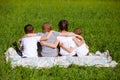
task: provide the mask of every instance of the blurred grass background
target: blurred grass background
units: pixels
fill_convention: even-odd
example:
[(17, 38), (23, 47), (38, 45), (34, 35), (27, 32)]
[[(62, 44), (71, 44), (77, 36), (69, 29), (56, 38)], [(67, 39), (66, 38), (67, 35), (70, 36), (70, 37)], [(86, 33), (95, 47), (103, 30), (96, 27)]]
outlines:
[[(56, 0), (5, 0), (0, 0), (0, 65), (1, 63), (0, 70), (0, 80), (24, 80), (22, 79), (29, 80), (62, 80), (60, 79), (67, 80), (81, 80), (79, 79), (86, 80), (109, 80), (107, 79), (114, 80), (118, 80), (120, 77), (120, 36), (119, 38), (120, 32), (120, 2), (119, 0)], [(73, 29), (79, 27), (82, 29), (83, 33), (83, 37), (84, 37), (86, 42), (89, 46), (90, 48), (90, 52), (95, 52), (98, 50), (102, 52), (106, 51), (104, 50), (109, 50), (113, 60), (115, 60), (119, 63), (116, 68), (106, 68), (86, 67), (81, 67), (74, 65), (72, 65), (68, 68), (61, 68), (57, 66), (54, 67), (50, 69), (41, 69), (39, 70), (20, 67), (18, 67), (14, 69), (11, 68), (9, 63), (5, 63), (4, 58), (5, 60), (4, 52), (10, 47), (12, 42), (16, 41), (21, 37), (25, 34), (24, 33), (23, 29), (26, 24), (32, 24), (35, 28), (35, 32), (41, 32), (41, 27), (44, 22), (50, 22), (53, 26), (54, 30), (58, 31), (58, 23), (61, 19), (65, 19), (68, 20), (69, 24), (69, 31), (73, 31)]]

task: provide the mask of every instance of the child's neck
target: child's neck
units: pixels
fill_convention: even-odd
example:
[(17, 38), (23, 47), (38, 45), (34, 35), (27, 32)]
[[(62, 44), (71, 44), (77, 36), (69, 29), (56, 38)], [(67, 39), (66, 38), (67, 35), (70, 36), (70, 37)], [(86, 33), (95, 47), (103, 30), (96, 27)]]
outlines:
[(67, 32), (69, 31), (62, 30), (64, 31), (60, 31), (63, 33)]
[(34, 33), (28, 33), (23, 36), (27, 37), (31, 37), (37, 35)]

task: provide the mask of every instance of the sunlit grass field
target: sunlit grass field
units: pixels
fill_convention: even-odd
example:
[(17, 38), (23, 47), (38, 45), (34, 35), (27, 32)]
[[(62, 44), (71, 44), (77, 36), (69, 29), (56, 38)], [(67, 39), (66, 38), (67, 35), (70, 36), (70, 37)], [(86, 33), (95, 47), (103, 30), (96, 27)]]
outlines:
[[(120, 78), (120, 1), (118, 0), (0, 0), (0, 80), (119, 80)], [(64, 68), (57, 66), (47, 69), (33, 69), (21, 67), (22, 66), (15, 68), (11, 68), (10, 64), (9, 63), (5, 63), (5, 57), (4, 52), (11, 46), (12, 42), (16, 41), (21, 37), (24, 35), (23, 27), (28, 23), (33, 25), (35, 29), (35, 32), (42, 32), (41, 27), (44, 22), (49, 22), (53, 25), (53, 29), (57, 31), (58, 31), (58, 23), (61, 19), (65, 19), (68, 20), (69, 24), (69, 31), (73, 31), (73, 29), (79, 27), (81, 28), (83, 32), (83, 36), (90, 49), (90, 52), (95, 52), (98, 50), (102, 52), (109, 50), (110, 54), (114, 60), (118, 62), (118, 65), (114, 68), (98, 68), (93, 66), (89, 67), (85, 67), (74, 65), (74, 64), (67, 68)]]

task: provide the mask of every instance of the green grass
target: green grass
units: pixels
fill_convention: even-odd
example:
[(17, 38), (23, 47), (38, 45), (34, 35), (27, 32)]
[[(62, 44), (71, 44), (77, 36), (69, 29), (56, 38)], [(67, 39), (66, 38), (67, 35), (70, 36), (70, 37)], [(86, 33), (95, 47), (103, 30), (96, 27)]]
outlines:
[[(44, 0), (0, 0), (0, 80), (52, 80), (118, 80), (120, 77), (120, 36), (119, 38), (120, 32), (120, 2), (119, 0), (56, 0)], [(81, 28), (83, 32), (83, 36), (85, 39), (90, 48), (90, 52), (94, 52), (98, 50), (102, 52), (106, 51), (104, 50), (109, 50), (113, 60), (116, 60), (119, 64), (114, 68), (106, 68), (86, 67), (81, 67), (74, 65), (72, 65), (68, 68), (61, 68), (57, 66), (54, 67), (49, 69), (32, 69), (20, 67), (15, 68), (11, 68), (10, 63), (6, 64), (4, 60), (5, 58), (4, 53), (11, 45), (12, 41), (17, 41), (20, 37), (24, 35), (24, 30), (23, 32), (24, 25), (28, 24), (28, 23), (32, 24), (35, 28), (35, 32), (41, 32), (41, 27), (44, 22), (50, 22), (53, 26), (54, 30), (58, 31), (58, 27), (57, 25), (59, 21), (59, 20), (64, 19), (68, 20), (69, 24), (69, 31), (73, 31), (73, 29), (79, 27)]]

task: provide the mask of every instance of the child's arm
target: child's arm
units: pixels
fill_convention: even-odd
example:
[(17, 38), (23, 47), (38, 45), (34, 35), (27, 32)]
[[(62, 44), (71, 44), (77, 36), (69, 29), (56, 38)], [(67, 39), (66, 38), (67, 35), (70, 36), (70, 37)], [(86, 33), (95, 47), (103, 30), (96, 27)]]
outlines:
[(46, 35), (48, 36), (41, 36), (41, 37), (40, 41), (49, 39), (53, 31), (52, 30)]
[(76, 44), (77, 46), (81, 46), (84, 42), (83, 38), (82, 40), (77, 39), (79, 38), (74, 37), (73, 40)]
[(81, 35), (75, 35), (75, 37), (81, 40), (85, 40), (84, 39)]
[(61, 33), (58, 35), (63, 36), (74, 36), (76, 35), (72, 32), (67, 32), (65, 33)]
[(21, 37), (18, 41), (18, 44), (20, 44), (22, 39)]
[(59, 42), (59, 40), (57, 38), (54, 43), (48, 43), (43, 41), (39, 42), (41, 43), (41, 45), (53, 48), (56, 48)]
[(84, 43), (85, 43), (85, 42), (82, 36), (80, 35), (75, 35), (75, 38), (74, 36), (73, 41), (77, 44), (75, 45), (80, 46)]
[(22, 37), (20, 40), (19, 46), (19, 50), (21, 51), (25, 48), (24, 47), (22, 43)]
[(67, 52), (71, 53), (72, 52), (74, 48), (72, 47), (69, 48), (65, 47), (63, 43), (62, 43), (58, 45), (67, 51)]
[(19, 50), (22, 51), (23, 50), (23, 46), (20, 46)]

